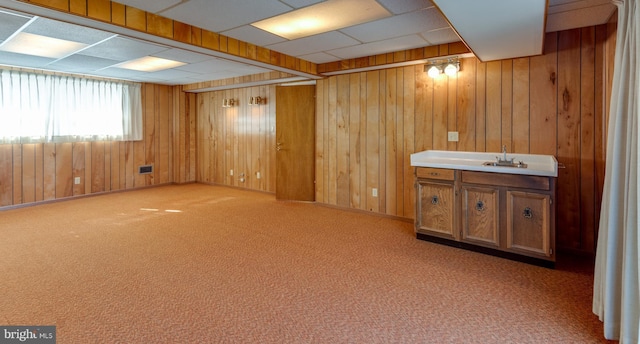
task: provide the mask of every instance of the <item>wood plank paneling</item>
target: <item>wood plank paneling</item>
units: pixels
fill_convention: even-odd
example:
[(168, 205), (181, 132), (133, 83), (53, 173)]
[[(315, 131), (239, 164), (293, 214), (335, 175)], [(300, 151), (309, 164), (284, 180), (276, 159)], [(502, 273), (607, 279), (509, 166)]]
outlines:
[(366, 190), (363, 191), (366, 195), (366, 209), (377, 213), (380, 208), (377, 196), (373, 196), (373, 189), (379, 190), (380, 183), (379, 178), (380, 155), (381, 151), (379, 145), (380, 129), (379, 124), (380, 110), (378, 98), (380, 85), (379, 82), (379, 71), (366, 72), (366, 93), (364, 96), (367, 101), (366, 108), (367, 135), (366, 146), (367, 153), (366, 166), (367, 175), (366, 176)]
[[(595, 28), (586, 28), (581, 30), (581, 43), (580, 58), (582, 62), (580, 66), (580, 100), (580, 154), (579, 165), (580, 183), (579, 187), (580, 193), (580, 215), (581, 227), (591, 228), (596, 228), (595, 217), (595, 211), (597, 206), (596, 199), (596, 194), (582, 191), (596, 188), (595, 179), (596, 168), (595, 163), (595, 122), (596, 100), (597, 96), (595, 92), (596, 69), (595, 51), (596, 47)], [(588, 231), (581, 237), (582, 243), (585, 247), (595, 247), (596, 238), (595, 231)]]
[(358, 74), (351, 74), (349, 77), (349, 133), (349, 169), (350, 173), (349, 186), (349, 207), (357, 209), (362, 209), (361, 195), (363, 175), (362, 158), (362, 139), (365, 137), (363, 133), (366, 127), (361, 119), (362, 115), (362, 99), (361, 95), (362, 85), (362, 75)]
[(31, 203), (36, 201), (36, 186), (35, 182), (36, 180), (36, 144), (24, 144), (22, 147), (22, 172), (23, 176), (22, 181), (22, 203)]
[(513, 60), (502, 60), (501, 83), (501, 88), (502, 92), (501, 97), (502, 107), (500, 112), (501, 114), (501, 146), (506, 146), (508, 152), (514, 152), (513, 143), (513, 136), (512, 132), (513, 124), (512, 110), (513, 106)]
[(475, 127), (476, 123), (476, 103), (475, 99), (476, 93), (476, 61), (472, 59), (463, 59), (461, 62), (461, 70), (464, 71), (457, 76), (457, 102), (456, 106), (457, 110), (456, 126), (459, 133), (459, 138), (457, 150), (466, 151), (475, 151), (476, 147), (475, 139), (476, 135)]
[[(415, 216), (415, 194), (412, 177), (413, 175), (413, 169), (410, 162), (410, 156), (409, 152), (415, 152), (415, 142), (414, 117), (416, 101), (416, 92), (403, 93), (403, 100), (402, 117), (401, 121), (403, 124), (403, 139), (402, 146), (403, 152), (399, 157), (399, 165), (404, 176), (400, 179), (402, 183), (402, 190), (398, 197), (403, 203), (402, 212), (397, 215), (412, 218)], [(415, 68), (406, 66), (403, 70), (403, 80), (400, 89), (405, 89), (409, 88), (416, 83), (416, 77)]]
[(12, 145), (14, 159), (12, 164), (13, 166), (13, 196), (12, 203), (22, 203), (23, 201), (22, 189), (23, 179), (22, 168), (23, 170), (22, 145), (17, 144)]
[[(341, 87), (345, 76), (333, 76), (318, 82), (318, 114), (316, 135), (324, 143), (318, 146), (342, 153), (344, 144), (350, 145), (349, 152), (353, 155), (359, 141), (362, 165), (350, 165), (351, 181), (361, 178), (361, 184), (350, 183), (347, 190), (337, 182), (340, 155), (322, 152), (323, 167), (317, 169), (317, 179), (322, 181), (323, 193), (316, 198), (318, 202), (341, 206), (336, 198), (320, 196), (341, 194), (348, 190), (350, 199), (361, 199), (361, 204), (352, 201), (348, 207), (410, 218), (415, 216), (408, 208), (413, 195), (413, 175), (402, 169), (412, 171), (408, 157), (414, 152), (430, 149), (500, 152), (503, 143), (512, 152), (555, 155), (567, 168), (560, 169), (558, 180), (557, 242), (560, 249), (594, 253), (597, 199), (602, 187), (596, 184), (596, 176), (603, 173), (602, 153), (596, 150), (595, 139), (605, 122), (595, 120), (597, 102), (601, 118), (606, 109), (596, 93), (609, 88), (602, 75), (612, 59), (604, 53), (611, 39), (596, 40), (597, 32), (604, 36), (605, 29), (587, 28), (547, 34), (544, 55), (483, 63), (474, 58), (463, 59), (461, 70), (457, 77), (426, 78), (422, 65), (349, 74), (350, 87)], [(334, 117), (350, 117), (349, 139), (343, 137), (347, 132), (338, 132), (341, 122)], [(458, 131), (460, 140), (457, 145), (447, 141), (447, 131)], [(359, 122), (367, 124), (362, 132), (353, 127)], [(358, 86), (359, 81), (365, 84), (364, 93)], [(374, 188), (378, 189), (378, 198), (371, 195)], [(388, 59), (389, 55), (379, 55), (377, 59)]]
[(380, 192), (384, 196), (385, 212), (390, 215), (397, 215), (396, 205), (398, 204), (397, 199), (397, 183), (398, 179), (396, 166), (397, 154), (398, 156), (397, 148), (398, 136), (397, 105), (398, 95), (404, 94), (397, 91), (397, 73), (400, 69), (387, 69), (385, 73), (384, 97), (385, 101), (384, 113), (385, 121), (381, 130), (384, 134), (385, 159), (385, 164), (383, 168), (385, 181), (381, 188), (386, 192)]
[(429, 124), (432, 128), (433, 141), (431, 142), (432, 149), (439, 150), (447, 150), (448, 144), (448, 138), (447, 134), (448, 130), (448, 111), (447, 107), (448, 103), (448, 77), (444, 76), (441, 76), (433, 80), (433, 103), (432, 108), (433, 122)]
[(558, 49), (557, 44), (557, 33), (548, 33), (545, 38), (544, 54), (530, 58), (530, 139), (531, 154), (556, 154), (557, 130), (557, 53)]
[(511, 146), (512, 152), (521, 153), (530, 153), (530, 131), (529, 133), (530, 117), (529, 112), (530, 90), (529, 59), (525, 58), (520, 58), (513, 61), (512, 100), (513, 121), (511, 129), (512, 133), (512, 144)]
[[(558, 50), (558, 86), (557, 133), (558, 137), (557, 148), (557, 158), (559, 162), (564, 164), (565, 168), (559, 170), (558, 181), (558, 202), (564, 205), (563, 211), (557, 213), (559, 223), (563, 224), (562, 230), (558, 232), (557, 239), (558, 245), (568, 247), (579, 248), (580, 244), (580, 184), (581, 176), (580, 172), (581, 130), (581, 66), (583, 61), (576, 63), (581, 57), (581, 42), (579, 29), (575, 29), (558, 33), (558, 46), (562, 48)], [(593, 103), (593, 96), (589, 95), (588, 103)], [(593, 74), (583, 76), (590, 77), (593, 83)]]
[[(192, 94), (196, 108), (189, 111), (197, 118), (195, 132), (198, 139), (198, 150), (191, 152), (198, 157), (198, 172), (196, 178), (198, 182), (232, 186), (261, 191), (275, 192), (275, 170), (271, 167), (275, 167), (275, 98), (275, 85)], [(266, 103), (250, 106), (249, 101), (250, 96), (266, 99)], [(236, 100), (236, 105), (228, 108), (222, 108), (224, 98)], [(232, 169), (234, 174), (230, 175)], [(260, 179), (257, 178), (259, 172)]]
[(336, 181), (337, 185), (336, 200), (336, 204), (343, 207), (350, 207), (350, 175), (353, 173), (350, 173), (350, 132), (349, 128), (350, 124), (349, 113), (350, 108), (349, 97), (350, 93), (349, 84), (349, 75), (345, 75), (337, 77), (337, 81), (336, 118)]
[(8, 144), (0, 145), (0, 206), (4, 206), (13, 204), (13, 152), (12, 145)]
[(485, 133), (486, 151), (491, 152), (500, 152), (502, 144), (502, 115), (502, 61), (493, 61), (487, 63), (486, 72), (486, 112)]
[(63, 198), (72, 196), (72, 168), (73, 164), (72, 149), (72, 143), (57, 143), (55, 150), (55, 185), (55, 198)]
[(72, 177), (75, 181), (75, 178), (80, 178), (80, 183), (76, 184), (73, 180), (73, 196), (81, 195), (85, 193), (85, 158), (86, 142), (74, 142), (73, 145), (73, 173)]

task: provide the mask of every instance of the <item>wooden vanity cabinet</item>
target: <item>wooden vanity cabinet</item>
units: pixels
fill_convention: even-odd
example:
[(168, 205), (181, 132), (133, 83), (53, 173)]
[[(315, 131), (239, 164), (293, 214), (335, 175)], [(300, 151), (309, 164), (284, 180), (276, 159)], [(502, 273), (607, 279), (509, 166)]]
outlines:
[[(419, 238), (439, 242), (469, 249), (475, 249), (488, 253), (545, 266), (553, 267), (555, 260), (555, 207), (553, 203), (555, 196), (555, 178), (553, 177), (417, 167), (416, 172), (417, 201), (416, 232)], [(445, 240), (431, 240), (432, 237)]]

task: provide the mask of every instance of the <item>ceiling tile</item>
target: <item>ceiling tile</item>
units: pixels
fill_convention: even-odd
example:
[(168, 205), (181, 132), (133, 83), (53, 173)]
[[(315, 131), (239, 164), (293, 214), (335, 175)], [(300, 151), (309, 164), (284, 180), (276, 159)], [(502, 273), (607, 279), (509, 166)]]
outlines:
[(30, 18), (9, 13), (0, 11), (0, 43), (4, 41), (12, 35), (15, 31), (19, 29), (30, 20)]
[(133, 77), (139, 76), (145, 74), (145, 72), (125, 69), (119, 68), (112, 67), (100, 70), (94, 72), (95, 75), (113, 78), (121, 78), (127, 80), (140, 80)]
[(214, 58), (211, 56), (180, 49), (172, 48), (160, 52), (152, 54), (153, 56), (167, 59), (188, 63), (195, 63), (204, 61)]
[(341, 59), (337, 57), (324, 52), (319, 52), (321, 53), (316, 53), (312, 54), (299, 56), (299, 58), (318, 64), (331, 62)]
[(282, 0), (282, 2), (296, 9), (309, 6), (315, 4), (322, 2), (327, 0)]
[(81, 26), (43, 18), (38, 18), (36, 20), (23, 30), (23, 32), (60, 39), (87, 44), (94, 44), (115, 35), (114, 34)]
[(119, 63), (119, 61), (90, 56), (80, 55), (76, 54), (54, 62), (48, 65), (49, 67), (58, 70), (65, 70), (78, 73), (85, 72), (91, 72), (105, 68)]
[(328, 50), (332, 50), (345, 47), (352, 46), (359, 44), (360, 42), (340, 32), (333, 31), (326, 33), (312, 36), (267, 46), (270, 49), (293, 56), (297, 56), (310, 54)]
[(251, 25), (245, 25), (226, 31), (221, 32), (223, 35), (259, 46), (265, 46), (277, 43), (286, 41), (286, 39), (284, 38), (257, 28)]
[(212, 59), (191, 64), (181, 66), (176, 68), (177, 69), (191, 72), (210, 73), (216, 71), (228, 70), (236, 66), (238, 64), (236, 63), (216, 58), (212, 58)]
[(376, 0), (391, 12), (395, 14), (400, 14), (420, 9), (428, 8), (434, 6), (432, 2), (428, 0)]
[(372, 42), (411, 34), (415, 34), (436, 29), (450, 27), (438, 10), (434, 8), (430, 8), (383, 19), (343, 29), (340, 31), (354, 38), (363, 42)]
[(548, 14), (546, 24), (546, 32), (552, 32), (602, 24), (606, 23), (611, 18), (617, 7), (611, 3), (596, 6), (576, 9), (575, 10), (552, 13)]
[(5, 65), (20, 67), (35, 68), (45, 68), (50, 63), (56, 60), (55, 59), (36, 56), (15, 53), (0, 51), (0, 64)]
[[(245, 0), (223, 1), (197, 0), (192, 0), (180, 4), (172, 8), (162, 12), (163, 16), (215, 32), (219, 32), (242, 26), (256, 21), (274, 16), (291, 10), (292, 8), (276, 0)], [(213, 16), (216, 20), (211, 20)]]
[(227, 70), (237, 73), (237, 75), (235, 76), (248, 75), (264, 73), (272, 71), (271, 70), (264, 68), (254, 66), (246, 65), (237, 65), (232, 68)]
[(419, 34), (431, 45), (436, 45), (448, 43), (456, 42), (460, 41), (460, 39), (453, 29), (449, 28), (434, 30)]
[(145, 77), (149, 77), (150, 78), (155, 79), (172, 80), (170, 79), (189, 77), (194, 75), (197, 73), (194, 73), (182, 70), (172, 69), (163, 70), (154, 72), (146, 73)]
[(116, 2), (140, 9), (149, 12), (153, 13), (157, 13), (163, 10), (181, 2), (180, 0), (156, 0), (152, 1), (146, 0), (117, 0)]
[(88, 48), (80, 52), (80, 54), (89, 56), (100, 57), (114, 60), (123, 61), (129, 60), (155, 54), (168, 49), (167, 47), (155, 44), (118, 36), (110, 39), (97, 45)]
[(426, 46), (428, 44), (424, 39), (417, 35), (406, 36), (383, 41), (368, 43), (351, 47), (344, 48), (328, 51), (327, 53), (337, 56), (341, 59), (355, 58), (365, 56), (369, 56), (396, 51), (409, 49)]

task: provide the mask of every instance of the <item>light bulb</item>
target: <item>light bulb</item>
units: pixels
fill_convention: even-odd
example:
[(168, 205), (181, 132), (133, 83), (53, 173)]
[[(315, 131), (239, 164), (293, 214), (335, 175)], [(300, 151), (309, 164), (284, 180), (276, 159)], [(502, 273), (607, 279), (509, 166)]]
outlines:
[(439, 67), (434, 65), (429, 68), (427, 72), (428, 76), (432, 77), (430, 78), (435, 78), (439, 76), (440, 75), (442, 71)]
[(450, 63), (445, 67), (444, 72), (445, 74), (449, 76), (455, 76), (457, 73), (459, 68), (457, 64), (455, 63)]

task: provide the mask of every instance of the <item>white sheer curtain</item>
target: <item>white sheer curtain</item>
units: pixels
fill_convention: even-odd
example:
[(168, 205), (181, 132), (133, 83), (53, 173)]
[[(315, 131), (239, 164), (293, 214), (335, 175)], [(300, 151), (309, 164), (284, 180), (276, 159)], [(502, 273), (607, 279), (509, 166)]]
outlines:
[(92, 141), (105, 140), (114, 141), (142, 139), (142, 119), (141, 88), (139, 83), (123, 82), (84, 78), (75, 76), (64, 76), (18, 70), (0, 69), (0, 143), (66, 142), (75, 141)]
[(607, 339), (619, 339), (621, 343), (640, 343), (640, 295), (639, 272), (640, 261), (638, 227), (638, 216), (640, 209), (638, 202), (638, 157), (640, 153), (638, 145), (639, 124), (640, 72), (638, 57), (640, 46), (640, 17), (635, 0), (616, 1), (618, 9), (617, 41), (607, 143), (607, 155), (604, 190), (599, 231), (594, 280), (593, 312), (604, 322), (604, 334)]

